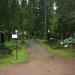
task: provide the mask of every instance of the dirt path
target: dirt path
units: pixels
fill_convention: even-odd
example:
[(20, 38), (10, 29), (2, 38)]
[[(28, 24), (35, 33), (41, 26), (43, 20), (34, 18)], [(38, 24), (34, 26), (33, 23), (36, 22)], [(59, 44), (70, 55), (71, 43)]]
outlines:
[(52, 54), (48, 52), (48, 50), (38, 44), (31, 40), (28, 41), (29, 47), (29, 51), (31, 54), (32, 58), (30, 62), (26, 64), (22, 64), (9, 67), (8, 68), (0, 69), (0, 75), (75, 75), (75, 59), (74, 61), (70, 61), (69, 59), (69, 61), (59, 57), (57, 57)]

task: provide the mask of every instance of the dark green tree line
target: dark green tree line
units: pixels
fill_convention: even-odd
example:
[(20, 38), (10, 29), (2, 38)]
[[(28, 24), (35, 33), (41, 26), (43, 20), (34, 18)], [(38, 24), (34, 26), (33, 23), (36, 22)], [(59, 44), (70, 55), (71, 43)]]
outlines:
[(13, 32), (17, 29), (20, 31), (22, 31), (24, 34), (25, 29), (29, 35), (33, 35), (34, 37), (34, 35), (38, 36), (42, 36), (43, 37), (46, 32), (47, 34), (48, 29), (56, 36), (58, 36), (56, 37), (60, 36), (61, 33), (66, 33), (66, 32), (70, 34), (75, 32), (75, 24), (74, 26), (75, 22), (75, 4), (74, 0), (62, 0), (64, 1), (58, 0), (28, 0), (28, 3), (27, 0), (20, 0), (20, 4), (18, 0), (0, 0), (0, 30), (6, 31), (10, 32), (8, 34), (12, 33)]

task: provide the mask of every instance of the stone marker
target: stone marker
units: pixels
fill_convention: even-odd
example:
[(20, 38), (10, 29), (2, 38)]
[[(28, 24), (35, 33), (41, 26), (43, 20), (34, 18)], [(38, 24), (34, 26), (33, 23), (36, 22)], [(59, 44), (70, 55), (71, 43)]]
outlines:
[(3, 32), (0, 32), (0, 46), (4, 46), (5, 42), (4, 32), (3, 34)]

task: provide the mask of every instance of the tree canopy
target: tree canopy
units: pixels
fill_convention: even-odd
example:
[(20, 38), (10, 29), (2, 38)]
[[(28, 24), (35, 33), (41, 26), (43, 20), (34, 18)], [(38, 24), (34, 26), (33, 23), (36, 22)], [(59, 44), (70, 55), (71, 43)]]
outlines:
[(26, 30), (28, 34), (32, 35), (36, 35), (37, 37), (40, 36), (44, 36), (45, 33), (47, 33), (48, 29), (56, 36), (60, 36), (61, 33), (64, 33), (69, 32), (67, 33), (71, 34), (75, 32), (75, 24), (74, 26), (75, 22), (75, 1), (73, 0), (27, 0), (29, 1), (25, 0), (0, 0), (0, 30), (3, 31), (9, 31), (14, 32), (16, 28), (17, 29), (20, 31), (24, 31), (23, 32)]

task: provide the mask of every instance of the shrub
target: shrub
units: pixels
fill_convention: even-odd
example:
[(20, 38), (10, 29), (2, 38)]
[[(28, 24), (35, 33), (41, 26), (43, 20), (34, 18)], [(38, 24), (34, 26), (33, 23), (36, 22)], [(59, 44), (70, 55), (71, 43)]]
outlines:
[(70, 37), (66, 39), (63, 41), (63, 43), (68, 45), (71, 44), (75, 44), (75, 38), (74, 37)]

